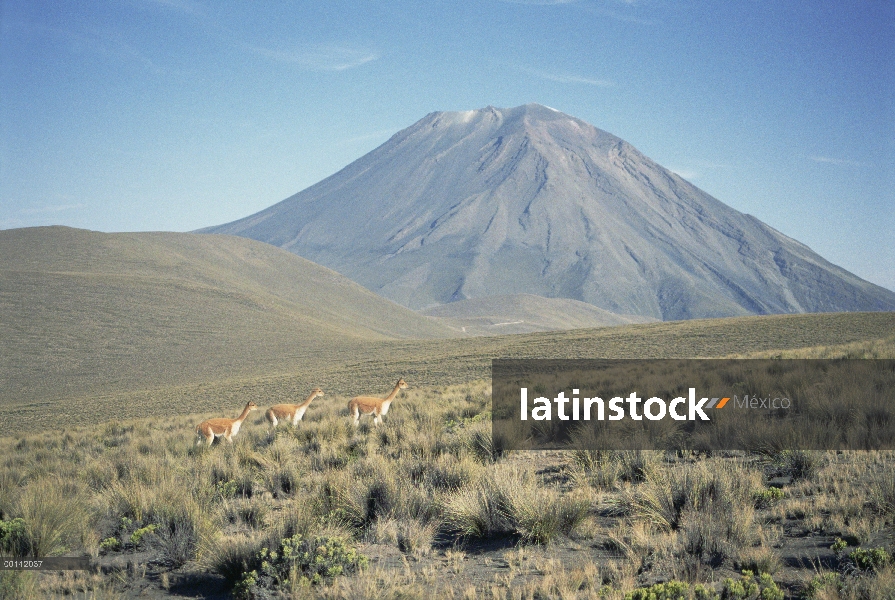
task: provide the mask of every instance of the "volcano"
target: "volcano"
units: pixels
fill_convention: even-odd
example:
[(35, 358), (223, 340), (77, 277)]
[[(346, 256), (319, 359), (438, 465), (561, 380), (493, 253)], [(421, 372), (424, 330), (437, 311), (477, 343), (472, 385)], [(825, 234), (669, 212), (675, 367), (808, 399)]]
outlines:
[(233, 234), (273, 244), (337, 271), (382, 296), (418, 311), (461, 300), (525, 294), (582, 301), (612, 313), (668, 320), (782, 313), (895, 310), (895, 293), (868, 282), (828, 262), (811, 249), (749, 215), (738, 212), (653, 161), (625, 141), (576, 118), (544, 106), (531, 104), (513, 108), (431, 113), (332, 176), (256, 214), (201, 232)]

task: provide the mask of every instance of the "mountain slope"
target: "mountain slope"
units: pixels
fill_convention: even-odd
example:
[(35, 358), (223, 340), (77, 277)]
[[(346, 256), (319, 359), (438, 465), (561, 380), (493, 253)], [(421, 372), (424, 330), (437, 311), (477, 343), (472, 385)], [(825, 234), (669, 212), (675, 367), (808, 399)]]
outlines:
[(580, 120), (537, 104), (512, 108), (430, 114), (331, 177), (253, 216), (202, 231), (239, 235), (271, 243), (336, 270), (372, 290), (410, 308), (421, 309), (458, 300), (499, 295), (526, 294), (580, 300), (612, 312), (667, 320), (771, 313), (895, 310), (895, 293), (866, 282), (818, 256), (807, 247), (753, 218), (730, 208), (654, 162), (627, 143)]
[(375, 340), (444, 337), (456, 332), (376, 295), (336, 273), (277, 248), (239, 237), (168, 233), (106, 234), (60, 227), (0, 231), (0, 378), (2, 393), (21, 399), (45, 397), (44, 385), (64, 395), (129, 388), (149, 388), (243, 373), (274, 372), (316, 354), (347, 351)]
[(614, 326), (650, 322), (651, 318), (616, 314), (576, 300), (543, 297), (525, 294), (507, 296), (493, 296), (457, 301), (424, 310), (420, 313), (437, 319), (442, 323), (461, 330), (465, 335), (498, 335)]

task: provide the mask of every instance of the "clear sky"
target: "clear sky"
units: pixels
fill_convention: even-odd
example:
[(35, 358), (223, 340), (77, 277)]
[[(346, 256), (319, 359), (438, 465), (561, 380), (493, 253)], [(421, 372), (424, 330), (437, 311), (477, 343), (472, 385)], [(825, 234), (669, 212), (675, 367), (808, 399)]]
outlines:
[(0, 0), (0, 228), (60, 224), (103, 231), (191, 230), (240, 218), (273, 204), (337, 171), (432, 111), (543, 103), (615, 134), (736, 209), (754, 215), (855, 274), (895, 290), (895, 0), (587, 0), (569, 1), (529, 0), (253, 2), (206, 0)]

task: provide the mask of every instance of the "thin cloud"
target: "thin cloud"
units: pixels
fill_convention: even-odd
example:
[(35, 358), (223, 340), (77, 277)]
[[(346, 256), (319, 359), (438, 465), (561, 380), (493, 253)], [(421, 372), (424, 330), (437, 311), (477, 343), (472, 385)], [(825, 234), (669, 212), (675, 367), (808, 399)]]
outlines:
[(576, 5), (583, 10), (597, 16), (610, 18), (617, 21), (643, 25), (655, 25), (656, 23), (653, 19), (648, 16), (642, 16), (644, 11), (639, 9), (641, 8), (639, 0), (616, 0), (614, 1), (605, 1), (596, 3), (580, 4)]
[(166, 9), (171, 9), (182, 13), (196, 15), (204, 15), (205, 11), (203, 6), (197, 2), (190, 0), (139, 0), (140, 4), (160, 7)]
[(521, 70), (534, 76), (551, 81), (566, 84), (580, 84), (598, 87), (611, 87), (615, 85), (613, 81), (609, 80), (592, 78), (582, 76), (574, 74), (562, 73), (555, 73), (541, 70), (526, 68), (522, 68)]
[(680, 169), (671, 167), (668, 169), (682, 178), (688, 181), (698, 179), (700, 175), (699, 171), (691, 169)]
[(26, 209), (21, 209), (18, 213), (25, 215), (54, 214), (67, 211), (83, 209), (87, 206), (85, 203), (78, 203), (74, 204), (67, 204), (51, 205)]
[(499, 0), (502, 2), (512, 4), (546, 6), (555, 5), (570, 4), (578, 2), (578, 0)]
[(866, 166), (865, 163), (857, 161), (829, 157), (823, 156), (813, 155), (808, 157), (811, 160), (818, 163), (826, 164), (830, 164), (838, 166), (853, 166), (855, 167)]
[(97, 28), (81, 31), (77, 31), (55, 26), (47, 26), (30, 22), (19, 21), (6, 24), (7, 32), (14, 30), (17, 34), (39, 36), (64, 42), (75, 51), (86, 51), (105, 58), (111, 60), (138, 64), (155, 73), (162, 73), (166, 71), (157, 65), (137, 48), (125, 41), (125, 36), (120, 32), (110, 28), (101, 29)]
[(279, 62), (294, 64), (315, 71), (342, 71), (358, 67), (378, 59), (379, 55), (372, 51), (349, 48), (341, 46), (317, 46), (308, 48), (292, 49), (276, 49), (248, 46), (249, 50), (260, 56)]

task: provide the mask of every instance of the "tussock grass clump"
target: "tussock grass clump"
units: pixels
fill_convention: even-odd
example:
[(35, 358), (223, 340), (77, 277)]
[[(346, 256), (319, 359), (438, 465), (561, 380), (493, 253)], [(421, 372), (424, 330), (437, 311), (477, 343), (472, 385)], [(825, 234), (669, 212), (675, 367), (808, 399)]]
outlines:
[(214, 572), (224, 577), (230, 587), (235, 586), (255, 565), (255, 559), (266, 541), (258, 537), (240, 535), (229, 537), (220, 541), (207, 550), (205, 564)]
[(505, 447), (501, 438), (493, 435), (491, 423), (482, 421), (481, 422), (473, 423), (465, 430), (464, 440), (466, 447), (471, 454), (473, 456), (483, 464), (490, 464), (495, 462), (501, 458), (505, 452)]
[(508, 520), (513, 524), (515, 532), (519, 534), (523, 542), (539, 544), (549, 543), (561, 535), (569, 536), (587, 516), (591, 505), (590, 499), (579, 494), (562, 495), (551, 489), (540, 489), (532, 486), (515, 488), (511, 492), (508, 499)]
[(681, 526), (683, 517), (687, 511), (705, 514), (713, 509), (723, 510), (729, 508), (731, 512), (751, 515), (753, 490), (762, 485), (760, 474), (743, 465), (724, 462), (715, 462), (710, 467), (703, 463), (654, 472), (638, 487), (623, 496), (622, 505), (628, 513), (636, 518), (646, 520), (664, 531), (677, 531)]
[(621, 507), (636, 522), (644, 523), (662, 535), (653, 540), (646, 533), (646, 540), (633, 539), (626, 543), (621, 535), (621, 545), (632, 555), (642, 554), (644, 549), (658, 560), (656, 567), (684, 580), (695, 581), (705, 579), (712, 569), (735, 560), (742, 549), (753, 547), (760, 539), (754, 520), (753, 492), (763, 483), (761, 474), (742, 463), (722, 460), (673, 466), (654, 473), (632, 490), (623, 493)]
[(194, 499), (187, 499), (181, 503), (173, 503), (154, 507), (149, 516), (150, 521), (157, 526), (154, 539), (163, 560), (174, 568), (198, 557), (203, 539), (216, 537), (218, 529), (214, 520)]
[(870, 503), (877, 512), (890, 518), (895, 518), (895, 465), (890, 463), (880, 467), (880, 469), (872, 475), (869, 487), (869, 491)]
[(548, 543), (560, 535), (570, 535), (587, 516), (591, 505), (590, 499), (581, 493), (564, 495), (552, 489), (539, 486), (531, 472), (501, 465), (497, 465), (484, 471), (477, 482), (456, 491), (449, 496), (444, 507), (444, 520), (446, 528), (462, 536), (479, 539), (511, 534), (518, 535), (522, 542), (539, 544)]
[(15, 517), (22, 519), (23, 529), (17, 534), (18, 540), (17, 546), (19, 552), (24, 551), (25, 556), (36, 557), (55, 556), (80, 547), (91, 540), (92, 531), (90, 520), (89, 499), (81, 484), (77, 481), (63, 480), (53, 475), (32, 481), (24, 487), (12, 512)]
[(788, 476), (795, 480), (811, 480), (815, 478), (820, 467), (820, 454), (815, 451), (796, 449), (783, 449), (764, 453), (763, 461), (769, 474), (773, 476)]
[(446, 528), (462, 537), (477, 538), (487, 538), (511, 533), (515, 530), (508, 517), (510, 502), (506, 487), (511, 484), (506, 478), (490, 477), (482, 477), (479, 481), (459, 489), (448, 497), (444, 507), (444, 519)]

